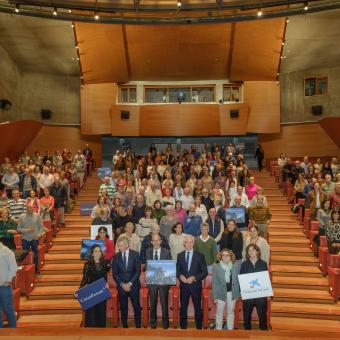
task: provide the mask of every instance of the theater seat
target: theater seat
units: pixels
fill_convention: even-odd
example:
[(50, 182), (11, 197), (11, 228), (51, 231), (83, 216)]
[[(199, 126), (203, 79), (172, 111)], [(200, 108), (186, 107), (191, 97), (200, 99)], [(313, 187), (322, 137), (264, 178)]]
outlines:
[(310, 236), (309, 234), (310, 243), (310, 247), (311, 249), (315, 254), (316, 250), (316, 245), (314, 241), (315, 236), (317, 236), (319, 232), (319, 222), (317, 221), (311, 221)]
[(329, 260), (328, 267), (328, 275), (329, 287), (330, 293), (336, 300), (340, 298), (340, 255), (336, 255), (330, 254), (328, 260)]
[(320, 244), (318, 248), (319, 262), (319, 267), (323, 274), (325, 275), (327, 274), (328, 264), (328, 255), (329, 255), (327, 239), (326, 236), (320, 236)]
[[(19, 318), (20, 314), (19, 315), (20, 309), (20, 289), (15, 287), (17, 284), (17, 280), (19, 280), (15, 277), (13, 280), (12, 284), (13, 286), (13, 301), (16, 318), (17, 319)], [(3, 312), (2, 318), (3, 316), (3, 321), (7, 321), (7, 319), (4, 313)]]
[(305, 199), (300, 199), (298, 200), (299, 208), (299, 224), (302, 225), (303, 225), (303, 208), (305, 204)]
[(311, 224), (310, 215), (310, 209), (305, 209), (305, 213), (303, 221), (303, 231), (306, 236), (309, 237), (310, 231), (310, 222)]
[(27, 295), (25, 296), (29, 296), (30, 292), (33, 290), (35, 277), (35, 270), (34, 259), (33, 261), (34, 256), (33, 252), (29, 252), (28, 254), (22, 262), (18, 263), (19, 269), (16, 275), (15, 288), (19, 288), (21, 293)]
[[(236, 301), (235, 306), (235, 315), (234, 328), (239, 330), (240, 326), (240, 321), (243, 321), (243, 304), (241, 298), (240, 298)], [(267, 297), (267, 325), (270, 330), (271, 327), (271, 297)], [(252, 321), (258, 321), (258, 316), (256, 308), (253, 309), (252, 317)]]

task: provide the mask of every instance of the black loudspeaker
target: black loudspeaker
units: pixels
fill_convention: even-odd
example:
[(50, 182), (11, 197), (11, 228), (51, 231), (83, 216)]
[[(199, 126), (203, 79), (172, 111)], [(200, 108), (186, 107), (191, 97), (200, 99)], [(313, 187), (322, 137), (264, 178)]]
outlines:
[(323, 113), (323, 106), (321, 105), (317, 105), (319, 106), (312, 106), (312, 114), (315, 115), (322, 115)]
[(237, 109), (233, 109), (235, 110), (230, 110), (230, 118), (238, 118), (239, 116), (239, 110)]
[(121, 111), (121, 120), (128, 120), (130, 116), (130, 112), (128, 111)]
[(0, 108), (6, 111), (10, 110), (10, 109), (12, 105), (11, 101), (10, 101), (7, 99), (1, 99), (0, 102)]
[(52, 111), (48, 109), (42, 109), (41, 112), (41, 119), (46, 120), (47, 120), (51, 119)]

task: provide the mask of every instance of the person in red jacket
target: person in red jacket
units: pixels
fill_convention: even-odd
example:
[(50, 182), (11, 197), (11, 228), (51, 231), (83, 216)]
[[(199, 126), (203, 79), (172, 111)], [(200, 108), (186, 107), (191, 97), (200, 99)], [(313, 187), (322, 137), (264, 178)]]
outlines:
[(105, 242), (105, 249), (104, 260), (109, 260), (111, 261), (115, 253), (115, 249), (114, 242), (111, 240), (109, 238), (108, 232), (106, 227), (102, 226), (99, 228), (98, 229), (98, 236), (95, 238), (98, 240), (104, 240)]

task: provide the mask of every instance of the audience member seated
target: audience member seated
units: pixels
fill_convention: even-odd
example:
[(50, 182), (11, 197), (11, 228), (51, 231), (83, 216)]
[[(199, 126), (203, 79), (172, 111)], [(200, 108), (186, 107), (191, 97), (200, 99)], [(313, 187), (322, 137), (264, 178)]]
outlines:
[(268, 233), (268, 226), (270, 222), (272, 216), (270, 210), (268, 206), (264, 204), (264, 198), (263, 196), (259, 196), (257, 200), (257, 204), (249, 209), (249, 219), (256, 224), (259, 229), (259, 235), (267, 239)]
[(180, 200), (182, 203), (183, 209), (186, 211), (188, 211), (191, 204), (194, 204), (194, 199), (192, 195), (190, 193), (190, 189), (189, 187), (185, 187), (184, 190), (184, 192), (180, 199)]
[(111, 184), (110, 182), (110, 178), (109, 177), (105, 177), (103, 180), (103, 182), (100, 186), (99, 189), (99, 193), (103, 192), (101, 191), (103, 190), (107, 190), (108, 195), (110, 199), (113, 199), (115, 193), (115, 189), (114, 188)]
[(61, 180), (59, 175), (54, 176), (54, 184), (50, 187), (51, 194), (54, 198), (54, 207), (58, 215), (58, 219), (61, 226), (64, 227), (65, 225), (65, 210), (67, 207), (68, 201), (67, 188), (61, 184)]
[(335, 189), (334, 193), (332, 193), (329, 197), (331, 200), (331, 206), (333, 210), (340, 210), (340, 182), (336, 182), (335, 185)]
[(13, 197), (8, 203), (9, 211), (9, 215), (11, 219), (17, 223), (18, 220), (21, 215), (22, 214), (26, 211), (25, 202), (25, 200), (20, 198), (18, 189), (14, 189), (13, 191), (12, 189), (12, 197)]
[(172, 232), (169, 237), (169, 243), (172, 259), (175, 260), (177, 259), (177, 255), (181, 252), (185, 250), (184, 245), (184, 239), (186, 235), (183, 231), (183, 225), (180, 221), (172, 228)]
[(50, 189), (45, 187), (44, 192), (44, 196), (40, 198), (41, 216), (44, 225), (51, 226), (52, 223), (54, 219), (54, 208), (55, 204), (54, 197), (50, 195)]
[(326, 234), (329, 251), (330, 254), (340, 254), (340, 213), (338, 210), (334, 210), (331, 215), (331, 221), (328, 222), (325, 229), (326, 229)]
[(172, 232), (173, 228), (179, 221), (175, 213), (175, 211), (174, 207), (170, 205), (165, 208), (165, 210), (166, 214), (161, 218), (159, 225), (161, 234), (165, 236), (168, 240), (169, 238), (169, 237)]
[(253, 176), (249, 178), (249, 183), (245, 188), (245, 193), (247, 196), (249, 201), (251, 201), (256, 194), (256, 189), (257, 191), (258, 186), (255, 182), (255, 178)]
[(116, 240), (120, 234), (121, 234), (123, 229), (127, 222), (133, 222), (132, 216), (128, 214), (125, 208), (125, 207), (122, 206), (118, 208), (117, 212), (118, 212), (117, 216), (114, 217), (112, 223), (112, 227), (115, 237)]
[(217, 218), (216, 210), (214, 207), (209, 210), (209, 216), (207, 220), (207, 223), (209, 227), (209, 234), (215, 241), (219, 248), (219, 245), (222, 235), (224, 231), (224, 224), (223, 220), (218, 217)]
[(308, 182), (305, 178), (305, 174), (302, 172), (301, 171), (298, 175), (298, 179), (296, 180), (294, 185), (295, 195), (296, 202), (298, 202), (299, 199), (303, 199), (304, 197), (303, 193), (306, 185), (308, 184)]
[(317, 181), (314, 185), (314, 190), (308, 193), (307, 199), (305, 203), (305, 208), (309, 208), (310, 210), (310, 216), (311, 220), (316, 219), (317, 215), (317, 212), (321, 207), (323, 203), (327, 198), (326, 194), (320, 190), (320, 185)]
[(241, 200), (240, 204), (248, 209), (250, 205), (248, 198), (248, 197), (244, 192), (244, 188), (241, 186), (239, 186), (238, 185), (236, 194), (230, 199), (229, 203), (229, 207), (230, 207), (234, 206), (235, 202), (235, 198), (238, 196), (242, 197), (241, 198)]
[(175, 214), (177, 218), (180, 223), (184, 224), (185, 219), (187, 215), (186, 211), (182, 208), (182, 202), (178, 200), (177, 200), (175, 204)]
[(12, 191), (19, 188), (19, 178), (18, 174), (14, 171), (14, 167), (10, 165), (7, 168), (7, 170), (3, 176), (1, 180), (1, 182), (3, 185), (5, 190), (6, 190), (8, 197), (12, 197)]
[(30, 194), (31, 190), (32, 190), (36, 191), (37, 187), (37, 182), (34, 176), (32, 175), (31, 174), (29, 168), (25, 168), (24, 173), (19, 179), (19, 189), (21, 193), (22, 191), (22, 198), (25, 199), (30, 196)]
[(193, 236), (196, 237), (200, 234), (200, 227), (203, 221), (202, 220), (201, 216), (197, 215), (196, 212), (196, 205), (192, 203), (189, 207), (189, 211), (187, 217), (185, 218), (184, 225), (184, 232)]
[[(228, 210), (228, 214), (229, 212), (232, 216), (233, 212), (234, 211), (237, 216), (237, 210), (242, 209), (244, 213), (244, 219), (239, 219), (239, 221), (237, 223), (238, 230), (242, 231), (246, 229), (247, 229), (249, 222), (249, 216), (247, 208), (245, 206), (241, 205), (241, 196), (236, 195), (234, 199), (234, 204)], [(254, 199), (256, 196), (252, 199), (254, 200)]]
[(91, 214), (91, 218), (93, 219), (99, 216), (100, 216), (100, 211), (103, 209), (107, 211), (107, 214), (111, 213), (110, 212), (110, 208), (108, 204), (107, 203), (105, 198), (101, 196), (99, 196), (97, 200), (97, 204), (93, 207)]
[(100, 211), (100, 215), (96, 217), (92, 220), (91, 225), (112, 225), (113, 220), (110, 218), (109, 218), (107, 209), (103, 208)]

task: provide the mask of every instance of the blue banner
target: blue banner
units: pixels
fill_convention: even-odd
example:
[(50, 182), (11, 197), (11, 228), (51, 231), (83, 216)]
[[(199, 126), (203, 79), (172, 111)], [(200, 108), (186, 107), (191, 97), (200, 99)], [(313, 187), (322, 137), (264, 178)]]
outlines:
[(111, 294), (109, 290), (109, 289), (106, 288), (106, 282), (104, 278), (102, 278), (82, 288), (75, 292), (77, 294), (77, 298), (83, 310), (86, 310), (110, 298), (111, 298)]
[(111, 175), (111, 171), (113, 171), (109, 168), (97, 168), (97, 171), (98, 177), (102, 179), (106, 177), (110, 177)]
[(93, 207), (97, 204), (94, 203), (81, 203), (80, 206), (80, 215), (83, 216), (90, 216), (92, 212)]

